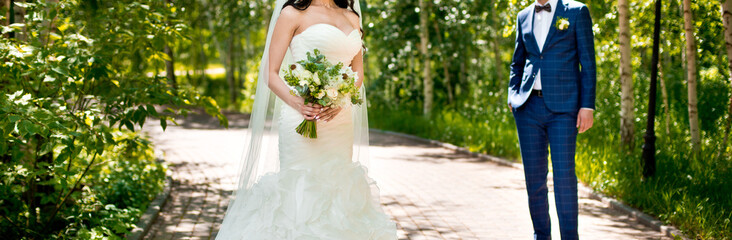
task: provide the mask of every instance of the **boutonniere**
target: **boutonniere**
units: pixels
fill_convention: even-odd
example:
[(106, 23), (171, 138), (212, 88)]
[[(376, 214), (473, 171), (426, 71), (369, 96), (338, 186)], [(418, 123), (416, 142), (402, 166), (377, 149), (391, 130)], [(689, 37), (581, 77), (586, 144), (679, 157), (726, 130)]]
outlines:
[(555, 27), (559, 30), (567, 30), (570, 25), (570, 24), (567, 18), (559, 17), (558, 17), (556, 22), (556, 26)]

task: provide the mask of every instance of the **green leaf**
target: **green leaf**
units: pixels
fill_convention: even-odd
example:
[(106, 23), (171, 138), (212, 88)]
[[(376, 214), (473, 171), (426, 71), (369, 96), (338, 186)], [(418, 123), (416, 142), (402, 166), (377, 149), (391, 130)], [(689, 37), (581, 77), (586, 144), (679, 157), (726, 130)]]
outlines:
[(128, 120), (123, 120), (123, 124), (131, 131), (135, 131), (134, 128), (134, 126), (132, 122)]
[(158, 114), (155, 108), (152, 104), (147, 104), (146, 107), (146, 109), (148, 113), (148, 115), (155, 117), (159, 116), (158, 115)]
[(103, 134), (105, 140), (108, 144), (112, 145), (116, 144), (116, 140), (115, 142), (113, 135), (108, 131), (104, 131)]
[(42, 145), (39, 153), (38, 154), (42, 156), (52, 151), (55, 145), (52, 141), (47, 141)]
[(161, 118), (160, 120), (160, 124), (163, 130), (165, 131), (167, 127), (167, 120), (165, 118)]
[(68, 72), (64, 69), (59, 67), (55, 67), (51, 69), (53, 70), (53, 71), (58, 73), (64, 76), (69, 76)]
[(31, 122), (26, 120), (22, 120), (20, 123), (20, 130), (25, 131), (20, 135), (30, 136), (35, 135), (38, 131), (37, 127)]
[(147, 115), (147, 111), (141, 106), (139, 106), (137, 110), (133, 113), (133, 120), (137, 123), (142, 126)]
[(8, 116), (8, 120), (12, 123), (19, 121), (21, 118), (21, 116), (12, 114)]
[(104, 152), (105, 148), (105, 143), (104, 139), (101, 139), (97, 138), (94, 146), (97, 153), (101, 155)]

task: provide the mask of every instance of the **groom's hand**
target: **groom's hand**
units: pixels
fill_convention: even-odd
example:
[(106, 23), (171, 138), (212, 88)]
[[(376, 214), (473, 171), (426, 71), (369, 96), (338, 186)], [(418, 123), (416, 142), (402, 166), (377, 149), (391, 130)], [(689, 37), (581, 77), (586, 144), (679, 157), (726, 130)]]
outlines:
[(594, 110), (590, 109), (583, 108), (578, 112), (577, 126), (579, 133), (582, 133), (588, 130), (592, 127), (593, 123), (593, 114)]

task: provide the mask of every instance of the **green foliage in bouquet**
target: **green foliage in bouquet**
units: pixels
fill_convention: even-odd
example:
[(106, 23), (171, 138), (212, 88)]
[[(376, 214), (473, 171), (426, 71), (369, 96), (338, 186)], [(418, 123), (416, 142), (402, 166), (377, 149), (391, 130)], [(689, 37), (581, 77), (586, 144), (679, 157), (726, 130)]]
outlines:
[[(307, 59), (299, 61), (282, 70), (284, 80), (292, 89), (291, 94), (302, 97), (306, 104), (312, 103), (331, 108), (342, 107), (348, 104), (360, 104), (364, 101), (359, 94), (358, 88), (355, 84), (358, 79), (357, 73), (352, 71), (351, 67), (346, 67), (341, 62), (334, 64), (328, 61), (324, 55), (317, 48), (312, 52), (307, 52)], [(315, 121), (305, 120), (297, 127), (296, 131), (302, 135), (311, 138), (317, 138), (317, 129)]]

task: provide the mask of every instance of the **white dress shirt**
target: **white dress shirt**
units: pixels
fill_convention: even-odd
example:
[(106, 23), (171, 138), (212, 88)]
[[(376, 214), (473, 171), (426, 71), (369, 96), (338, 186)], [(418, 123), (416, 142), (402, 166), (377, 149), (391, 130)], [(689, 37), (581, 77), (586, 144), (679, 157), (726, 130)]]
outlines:
[[(557, 8), (558, 0), (550, 0), (545, 4), (540, 4), (537, 0), (534, 5), (543, 6), (550, 4), (552, 12), (542, 11), (538, 13), (534, 13), (533, 26), (533, 32), (540, 51), (543, 51), (543, 48), (547, 39), (547, 36), (549, 32), (553, 18)], [(538, 90), (542, 90), (541, 79), (541, 69), (539, 69), (536, 76), (534, 82), (533, 89)]]

